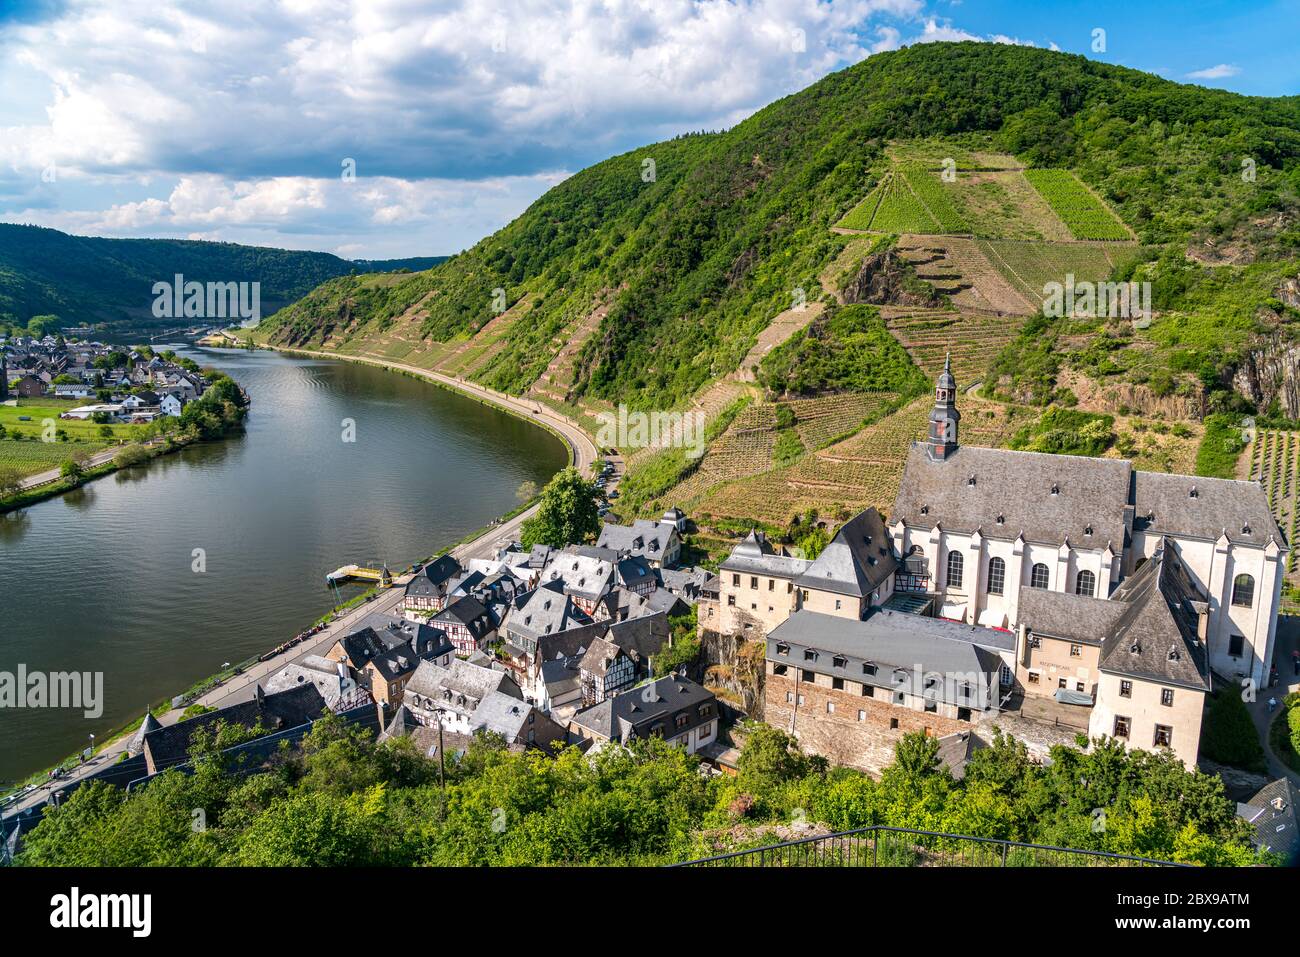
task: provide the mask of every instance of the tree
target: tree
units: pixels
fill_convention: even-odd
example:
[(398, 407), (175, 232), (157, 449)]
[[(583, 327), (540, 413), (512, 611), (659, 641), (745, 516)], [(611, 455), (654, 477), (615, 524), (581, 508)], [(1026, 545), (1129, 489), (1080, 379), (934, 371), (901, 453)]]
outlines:
[(68, 480), (73, 484), (79, 484), (84, 477), (84, 469), (81, 463), (75, 459), (69, 459), (62, 462), (60, 469), (60, 474), (63, 478)]
[(15, 494), (21, 490), (21, 480), (22, 476), (18, 470), (10, 468), (0, 469), (0, 498), (8, 497)]
[(558, 548), (586, 541), (596, 536), (601, 528), (592, 483), (581, 476), (576, 468), (570, 467), (558, 473), (543, 490), (538, 513), (524, 523), (521, 532), (521, 542), (527, 549), (538, 543)]

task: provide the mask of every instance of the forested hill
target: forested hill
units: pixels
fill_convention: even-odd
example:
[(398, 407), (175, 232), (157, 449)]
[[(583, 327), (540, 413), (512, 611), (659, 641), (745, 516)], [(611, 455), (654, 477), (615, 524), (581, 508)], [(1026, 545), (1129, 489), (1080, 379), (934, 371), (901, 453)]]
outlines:
[(33, 316), (57, 315), (64, 326), (106, 322), (155, 323), (150, 311), (153, 282), (170, 281), (177, 272), (199, 282), (260, 282), (263, 309), (293, 301), (328, 279), (353, 272), (428, 268), (446, 257), (426, 257), (402, 260), (352, 262), (328, 253), (295, 251), (217, 242), (164, 239), (115, 239), (73, 236), (53, 229), (0, 223), (0, 325), (24, 326)]
[[(334, 279), (271, 319), (270, 339), (282, 345), (314, 344), (432, 364), (439, 343), (455, 343), (482, 331), (473, 362), (456, 360), (474, 379), (517, 393), (562, 377), (567, 399), (624, 401), (643, 406), (673, 404), (738, 365), (764, 328), (802, 291), (812, 303), (824, 294), (824, 272), (844, 243), (830, 229), (886, 175), (888, 143), (934, 137), (1013, 155), (1024, 165), (1070, 169), (1112, 207), (1145, 249), (1231, 248), (1239, 258), (1289, 258), (1300, 244), (1296, 215), (1300, 167), (1300, 98), (1263, 99), (1185, 85), (1064, 53), (994, 44), (928, 44), (879, 54), (769, 106), (727, 132), (684, 136), (618, 156), (578, 173), (548, 192), (510, 225), (433, 270), (392, 281), (355, 277)], [(1252, 178), (1243, 177), (1243, 159), (1252, 163)]]

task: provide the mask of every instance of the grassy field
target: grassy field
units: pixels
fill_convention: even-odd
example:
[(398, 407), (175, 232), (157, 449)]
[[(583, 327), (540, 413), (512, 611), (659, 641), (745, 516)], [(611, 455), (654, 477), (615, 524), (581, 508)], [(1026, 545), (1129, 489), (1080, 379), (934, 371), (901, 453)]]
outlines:
[[(113, 433), (112, 440), (101, 435), (99, 424), (88, 421), (59, 419), (59, 414), (88, 402), (75, 400), (21, 399), (18, 406), (0, 405), (0, 424), (5, 427), (6, 437), (0, 440), (0, 470), (14, 470), (24, 476), (55, 468), (76, 453), (92, 454), (106, 448), (116, 439), (127, 439), (134, 436), (137, 427), (122, 425), (109, 426)], [(42, 441), (47, 422), (53, 422), (54, 428), (66, 432), (68, 441)]]
[[(86, 440), (102, 442), (101, 425), (88, 420), (65, 420), (59, 418), (60, 414), (84, 405), (93, 404), (95, 400), (20, 399), (18, 406), (0, 405), (0, 423), (9, 435), (21, 434), (26, 437), (40, 439), (47, 420), (53, 420), (56, 429), (65, 431), (71, 440)], [(136, 427), (128, 425), (110, 425), (114, 438), (128, 439), (134, 436)], [(25, 417), (30, 421), (21, 421)]]

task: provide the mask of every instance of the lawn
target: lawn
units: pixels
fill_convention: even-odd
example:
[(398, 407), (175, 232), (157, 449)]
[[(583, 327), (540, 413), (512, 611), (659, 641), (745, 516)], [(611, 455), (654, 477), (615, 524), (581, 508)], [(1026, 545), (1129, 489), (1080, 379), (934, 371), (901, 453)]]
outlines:
[[(92, 454), (106, 448), (111, 444), (101, 433), (101, 425), (90, 421), (59, 419), (60, 413), (90, 402), (47, 399), (21, 399), (18, 406), (0, 405), (0, 423), (5, 429), (5, 438), (0, 439), (0, 471), (14, 470), (25, 476), (58, 467), (75, 453)], [(140, 427), (125, 425), (112, 425), (113, 440), (133, 438)], [(46, 422), (53, 422), (55, 429), (66, 433), (67, 441), (42, 441)]]
[[(89, 440), (102, 443), (101, 425), (88, 420), (60, 420), (60, 414), (81, 406), (98, 403), (94, 398), (82, 400), (20, 399), (18, 406), (0, 405), (0, 423), (11, 437), (15, 433), (40, 440), (44, 426), (44, 420), (53, 420), (56, 429), (65, 431), (71, 440)], [(128, 425), (111, 425), (114, 438), (127, 439), (134, 437), (136, 427)], [(20, 421), (24, 416), (30, 421)]]

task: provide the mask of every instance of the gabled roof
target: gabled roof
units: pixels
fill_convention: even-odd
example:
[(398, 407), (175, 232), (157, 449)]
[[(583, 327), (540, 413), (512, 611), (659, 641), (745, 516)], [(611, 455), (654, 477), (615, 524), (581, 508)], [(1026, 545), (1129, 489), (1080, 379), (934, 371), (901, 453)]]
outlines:
[(901, 520), (911, 527), (930, 528), (940, 524), (947, 531), (969, 533), (979, 530), (986, 537), (1011, 541), (1022, 534), (1027, 541), (1059, 545), (1068, 538), (1075, 547), (1103, 549), (1110, 545), (1117, 551), (1124, 547), (1131, 464), (1124, 460), (961, 446), (940, 461), (928, 457), (922, 444), (914, 443), (909, 451), (899, 491), (889, 517), (890, 526)]
[(860, 598), (869, 595), (897, 569), (898, 562), (893, 553), (892, 540), (879, 513), (873, 508), (868, 508), (852, 518), (839, 529), (834, 538), (795, 583), (797, 587), (831, 592)]
[(442, 588), (452, 577), (462, 571), (459, 563), (451, 555), (444, 555), (425, 565), (411, 580), (404, 589), (407, 596), (436, 596), (441, 594)]
[(621, 648), (604, 638), (596, 638), (589, 645), (579, 664), (580, 670), (594, 674), (604, 676), (620, 656), (625, 656)]
[(507, 629), (512, 636), (534, 638), (566, 631), (572, 628), (592, 623), (590, 617), (574, 604), (571, 598), (565, 594), (563, 582), (557, 580), (549, 582), (529, 592), (517, 597), (505, 623)]
[(267, 734), (303, 725), (321, 716), (326, 709), (324, 699), (314, 684), (309, 683), (277, 693), (267, 694), (257, 685), (253, 699), (151, 731), (145, 737), (145, 749), (157, 771), (187, 761), (190, 744), (196, 733), (222, 723), (252, 728), (260, 725)]
[[(716, 709), (707, 717), (699, 715), (699, 705), (717, 700), (714, 693), (688, 679), (670, 674), (608, 698), (573, 715), (572, 722), (602, 738), (624, 742), (634, 736), (643, 738), (655, 724), (664, 723), (663, 737), (673, 738), (716, 717)], [(684, 728), (677, 728), (672, 720), (677, 714), (686, 714), (689, 719)]]
[(1099, 644), (1116, 625), (1127, 607), (1123, 602), (1054, 591), (1022, 585), (1019, 590), (1017, 620), (1035, 634), (1075, 642)]
[(1115, 593), (1111, 601), (1123, 604), (1123, 610), (1103, 641), (1099, 664), (1100, 671), (1201, 690), (1208, 690), (1206, 654), (1197, 637), (1198, 612), (1195, 605), (1206, 601), (1168, 538), (1164, 539), (1152, 558), (1125, 581)]
[[(430, 699), (438, 706), (468, 713), (491, 692), (499, 692), (521, 700), (524, 695), (517, 684), (506, 672), (454, 658), (447, 667), (443, 667), (426, 660), (419, 663), (404, 689), (406, 702), (418, 705), (418, 699)], [(464, 705), (458, 704), (462, 695), (466, 700)], [(450, 692), (452, 697), (447, 699), (443, 692)]]
[(431, 623), (445, 622), (463, 624), (475, 638), (482, 637), (490, 628), (491, 621), (487, 608), (474, 596), (465, 596), (456, 600), (430, 619)]
[(793, 579), (806, 571), (812, 563), (806, 560), (783, 555), (777, 555), (763, 533), (752, 530), (720, 565), (720, 570), (729, 572), (750, 573)]
[(1258, 482), (1242, 481), (1134, 471), (1134, 530), (1152, 533), (1186, 536), (1214, 540), (1225, 534), (1231, 543), (1263, 547), (1271, 538), (1285, 551), (1286, 539), (1271, 511), (1265, 491)]
[(1257, 847), (1280, 855), (1293, 865), (1300, 861), (1300, 790), (1287, 778), (1281, 778), (1268, 784), (1247, 801), (1238, 805), (1238, 815), (1251, 824), (1255, 831), (1254, 842)]

